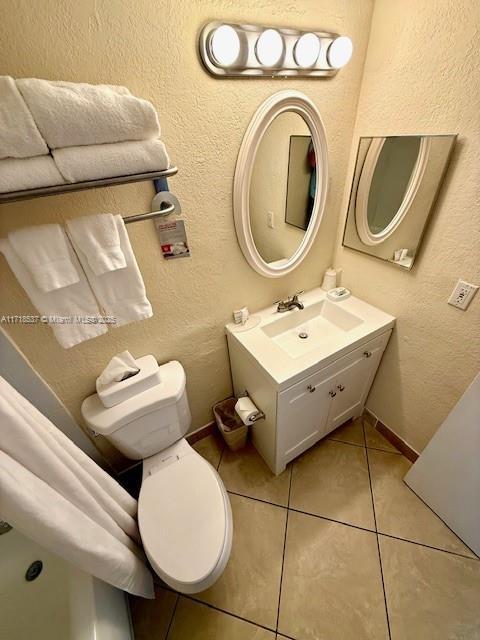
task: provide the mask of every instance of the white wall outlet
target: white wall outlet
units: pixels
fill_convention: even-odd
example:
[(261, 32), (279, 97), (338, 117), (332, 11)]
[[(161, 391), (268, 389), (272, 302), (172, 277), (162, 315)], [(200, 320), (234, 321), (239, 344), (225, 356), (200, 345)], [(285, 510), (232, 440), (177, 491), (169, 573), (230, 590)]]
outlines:
[(454, 306), (463, 310), (466, 310), (476, 293), (479, 288), (479, 286), (472, 284), (459, 279), (451, 295), (448, 300), (448, 303)]
[(268, 211), (267, 214), (267, 226), (272, 229), (276, 228), (275, 227), (274, 211)]

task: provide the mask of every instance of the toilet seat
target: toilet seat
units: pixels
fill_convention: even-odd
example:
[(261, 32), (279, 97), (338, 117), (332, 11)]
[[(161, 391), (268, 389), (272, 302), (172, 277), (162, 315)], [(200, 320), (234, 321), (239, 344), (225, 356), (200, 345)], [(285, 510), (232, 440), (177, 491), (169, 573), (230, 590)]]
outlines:
[(225, 567), (230, 554), (232, 538), (232, 520), (229, 499), (222, 482), (215, 469), (183, 440), (181, 440), (169, 448), (145, 460), (142, 484), (138, 504), (138, 523), (146, 555), (159, 577), (172, 588), (184, 593), (194, 593), (204, 590), (214, 583)]

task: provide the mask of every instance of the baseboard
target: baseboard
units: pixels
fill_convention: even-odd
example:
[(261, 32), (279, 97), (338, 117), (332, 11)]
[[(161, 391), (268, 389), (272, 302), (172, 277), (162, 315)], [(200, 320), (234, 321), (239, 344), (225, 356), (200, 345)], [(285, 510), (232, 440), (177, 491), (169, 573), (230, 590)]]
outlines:
[(410, 461), (413, 463), (418, 459), (419, 454), (389, 427), (379, 420), (377, 416), (373, 412), (366, 408), (364, 410), (364, 415), (368, 422), (384, 437), (395, 447)]
[(189, 444), (192, 445), (202, 439), (210, 435), (214, 432), (216, 425), (213, 421), (205, 425), (186, 435), (186, 439)]

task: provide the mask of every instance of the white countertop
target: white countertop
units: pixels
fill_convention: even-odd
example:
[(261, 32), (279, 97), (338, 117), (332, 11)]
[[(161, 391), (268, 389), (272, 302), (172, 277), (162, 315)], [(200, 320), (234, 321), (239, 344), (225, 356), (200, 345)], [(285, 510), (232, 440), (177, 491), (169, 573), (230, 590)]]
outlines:
[[(300, 296), (300, 300), (305, 306), (304, 310), (295, 309), (281, 314), (277, 312), (276, 304), (252, 314), (251, 319), (252, 328), (246, 329), (232, 323), (225, 326), (227, 336), (240, 344), (255, 363), (261, 367), (279, 389), (284, 389), (324, 367), (340, 357), (371, 339), (393, 328), (395, 321), (394, 317), (365, 302), (354, 296), (340, 301), (327, 300), (326, 292), (320, 288), (315, 288)], [(325, 332), (325, 339), (312, 337), (308, 352), (293, 357), (273, 339), (267, 335), (264, 329), (271, 330), (274, 323), (294, 314), (303, 314), (297, 318), (302, 325), (304, 316), (307, 322), (311, 318), (312, 306), (322, 301), (326, 301), (331, 305), (337, 305), (360, 320), (357, 325), (348, 330), (336, 330)], [(310, 313), (305, 313), (310, 307)]]

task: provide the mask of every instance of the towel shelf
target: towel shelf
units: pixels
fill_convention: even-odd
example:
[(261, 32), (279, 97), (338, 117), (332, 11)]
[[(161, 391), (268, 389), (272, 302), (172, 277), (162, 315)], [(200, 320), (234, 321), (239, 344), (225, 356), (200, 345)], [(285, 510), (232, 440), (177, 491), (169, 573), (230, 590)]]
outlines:
[[(0, 204), (47, 196), (57, 195), (84, 190), (118, 185), (144, 181), (152, 181), (164, 177), (169, 177), (175, 175), (178, 171), (177, 167), (171, 167), (171, 168), (161, 171), (121, 176), (89, 181), (46, 187), (0, 194)], [(146, 214), (139, 214), (144, 217), (132, 216), (124, 220), (132, 222), (138, 219), (154, 218), (160, 215), (166, 215), (172, 212), (166, 208), (158, 212), (153, 212)]]
[(166, 207), (159, 210), (146, 213), (138, 214), (130, 216), (127, 216), (123, 218), (124, 223), (127, 224), (134, 222), (147, 220), (156, 218), (168, 215), (174, 212), (176, 208), (174, 204), (171, 204)]

